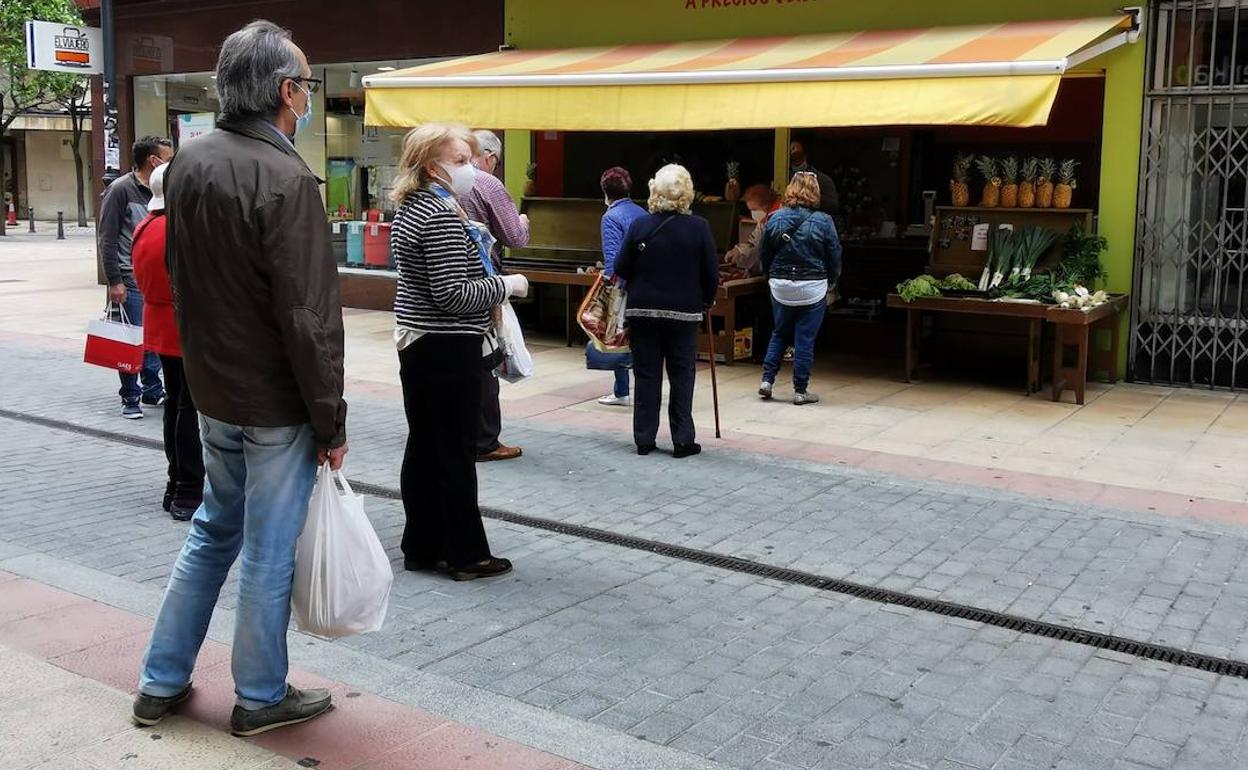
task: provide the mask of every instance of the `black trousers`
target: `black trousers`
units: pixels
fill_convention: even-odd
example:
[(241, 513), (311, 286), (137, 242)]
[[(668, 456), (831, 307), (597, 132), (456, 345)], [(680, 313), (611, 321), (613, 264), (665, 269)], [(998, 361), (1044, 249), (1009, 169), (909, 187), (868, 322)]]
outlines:
[(501, 424), (501, 409), (499, 401), (500, 387), (498, 378), (487, 370), (482, 378), (481, 393), (482, 401), (479, 432), (476, 447), (477, 454), (487, 454), (499, 448), (500, 444)]
[(205, 471), (200, 437), (199, 416), (186, 381), (181, 357), (160, 355), (160, 360), (165, 376), (166, 401), (163, 408), (163, 438), (168, 467), (168, 491), (172, 493), (174, 501), (181, 507), (196, 507), (202, 500)]
[(639, 446), (655, 444), (660, 418), (663, 372), (665, 367), (670, 386), (668, 413), (670, 430), (674, 444), (687, 445), (695, 442), (695, 430), (692, 412), (696, 365), (698, 324), (694, 322), (637, 319), (629, 321), (634, 380), (634, 441)]
[(476, 469), (476, 444), (480, 426), (482, 378), (487, 376), (481, 354), (482, 338), (478, 335), (426, 334), (399, 353), (401, 386), (409, 432), (401, 472), (401, 491), (406, 520), (401, 546), (406, 559), (426, 566), (444, 560), (452, 567), (468, 566), (491, 556), (479, 509)]

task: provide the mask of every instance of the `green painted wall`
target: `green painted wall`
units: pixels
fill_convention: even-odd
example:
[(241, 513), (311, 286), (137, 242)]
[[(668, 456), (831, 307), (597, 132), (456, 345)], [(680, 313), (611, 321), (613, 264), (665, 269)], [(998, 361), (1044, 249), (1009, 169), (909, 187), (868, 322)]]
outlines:
[[(955, 0), (944, 2), (933, 0), (806, 0), (802, 2), (760, 1), (756, 4), (731, 5), (704, 0), (507, 0), (505, 33), (508, 44), (525, 49), (829, 32), (1115, 15), (1124, 4), (1119, 0)], [(1125, 292), (1131, 289), (1143, 100), (1146, 36), (1142, 35), (1139, 43), (1121, 48), (1084, 65), (1083, 71), (1104, 70), (1106, 87), (1098, 210), (1100, 233), (1110, 242), (1106, 260), (1110, 291)], [(1125, 372), (1127, 344), (1120, 346), (1119, 374)], [(1122, 340), (1126, 340), (1127, 319), (1124, 313)], [(777, 164), (785, 163), (778, 145)], [(783, 165), (778, 165), (777, 179), (783, 178)], [(777, 125), (783, 124), (783, 115), (777, 115)]]

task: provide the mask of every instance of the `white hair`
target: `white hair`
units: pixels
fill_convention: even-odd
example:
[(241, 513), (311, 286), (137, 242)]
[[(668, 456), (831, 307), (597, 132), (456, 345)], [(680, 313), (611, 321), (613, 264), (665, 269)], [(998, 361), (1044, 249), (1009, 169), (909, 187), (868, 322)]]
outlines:
[(501, 160), (502, 152), (502, 143), (498, 136), (492, 132), (487, 130), (477, 130), (472, 132), (476, 138), (479, 146), (479, 156), (490, 154)]
[(648, 208), (651, 213), (673, 212), (689, 214), (694, 196), (693, 184), (690, 174), (683, 166), (676, 164), (669, 164), (659, 169), (649, 183), (650, 195), (648, 201)]

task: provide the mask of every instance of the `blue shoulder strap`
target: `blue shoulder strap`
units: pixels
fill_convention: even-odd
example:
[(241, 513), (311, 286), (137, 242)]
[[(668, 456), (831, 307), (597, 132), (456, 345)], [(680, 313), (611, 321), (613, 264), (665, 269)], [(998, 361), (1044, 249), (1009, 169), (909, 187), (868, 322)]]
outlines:
[(475, 226), (462, 215), (462, 208), (451, 192), (447, 190), (439, 184), (435, 183), (430, 186), (433, 193), (446, 202), (459, 214), (464, 227), (467, 233), (477, 247), (479, 258), (487, 276), (493, 276), (497, 274), (482, 235)]

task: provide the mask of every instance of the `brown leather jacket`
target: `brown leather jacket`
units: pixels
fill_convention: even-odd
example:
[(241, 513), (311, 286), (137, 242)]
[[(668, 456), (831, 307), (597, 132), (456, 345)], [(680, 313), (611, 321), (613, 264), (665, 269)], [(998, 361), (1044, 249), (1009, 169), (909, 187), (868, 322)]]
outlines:
[(166, 173), (167, 253), (187, 380), (199, 412), (218, 420), (241, 426), (274, 427), (311, 423), (320, 446), (336, 448), (345, 442), (346, 403), (343, 399), (343, 324), (336, 263), (331, 248), (329, 228), (317, 178), (287, 141), (263, 120), (221, 124), (218, 129), (183, 145)]

